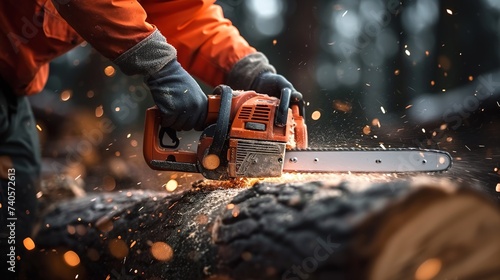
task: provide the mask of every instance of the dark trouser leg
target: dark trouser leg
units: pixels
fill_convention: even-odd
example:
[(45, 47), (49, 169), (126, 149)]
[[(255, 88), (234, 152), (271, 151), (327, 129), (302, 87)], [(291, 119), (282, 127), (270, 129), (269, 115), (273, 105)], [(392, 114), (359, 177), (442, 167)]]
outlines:
[(41, 164), (39, 142), (34, 118), (27, 98), (14, 96), (11, 90), (0, 79), (0, 201), (1, 205), (0, 212), (0, 274), (2, 279), (17, 279), (20, 267), (25, 257), (26, 250), (22, 240), (31, 236), (37, 213), (37, 202), (36, 195)]

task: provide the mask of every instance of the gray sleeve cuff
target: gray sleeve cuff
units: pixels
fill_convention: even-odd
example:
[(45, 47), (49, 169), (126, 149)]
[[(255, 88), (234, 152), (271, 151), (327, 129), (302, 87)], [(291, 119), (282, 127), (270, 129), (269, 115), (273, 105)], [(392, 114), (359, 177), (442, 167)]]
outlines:
[(169, 62), (176, 58), (177, 53), (175, 48), (169, 44), (167, 42), (164, 36), (157, 30), (147, 37), (133, 47), (122, 54), (113, 61), (125, 74), (130, 75), (140, 74), (145, 75), (151, 75), (157, 72)]
[(275, 69), (269, 62), (267, 58), (263, 53), (257, 52), (246, 56), (234, 65), (229, 73), (226, 81), (227, 85), (236, 90), (248, 90), (254, 81), (261, 73), (265, 72), (269, 72), (276, 73)]

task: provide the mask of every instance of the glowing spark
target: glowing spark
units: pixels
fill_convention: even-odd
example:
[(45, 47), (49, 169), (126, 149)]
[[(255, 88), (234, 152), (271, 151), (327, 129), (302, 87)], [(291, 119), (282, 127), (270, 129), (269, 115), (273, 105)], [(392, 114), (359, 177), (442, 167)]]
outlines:
[(38, 124), (37, 123), (36, 127), (41, 133), (42, 129), (40, 125)]
[(275, 38), (272, 42), (273, 45), (276, 45), (277, 44), (277, 40)]
[(347, 113), (348, 111), (349, 113), (352, 109), (352, 105), (349, 102), (340, 100), (334, 100), (333, 103), (333, 108), (336, 110)]
[(78, 180), (81, 176), (81, 174), (80, 174), (73, 180)]
[(426, 133), (426, 132), (425, 128), (422, 128), (422, 132), (425, 133)]
[(398, 76), (400, 74), (400, 70), (398, 69), (397, 69), (394, 71), (394, 75)]
[(379, 144), (382, 149), (386, 150), (386, 148), (383, 143), (381, 143)]
[(405, 50), (405, 54), (408, 56), (412, 55), (411, 54), (409, 50), (407, 50), (409, 49)]
[(407, 109), (408, 109), (412, 107), (414, 105), (411, 104), (409, 105), (408, 105), (404, 108)]
[(130, 132), (128, 135), (127, 133), (127, 139), (131, 137), (131, 136)]
[(500, 194), (500, 184), (499, 182), (496, 186), (496, 192), (499, 192)]
[(384, 108), (384, 107), (381, 106), (380, 108), (383, 114), (387, 113), (386, 112)]
[(453, 11), (450, 9), (446, 9), (446, 11), (449, 15), (453, 15)]
[(342, 15), (343, 18), (348, 12), (348, 10), (346, 10)]

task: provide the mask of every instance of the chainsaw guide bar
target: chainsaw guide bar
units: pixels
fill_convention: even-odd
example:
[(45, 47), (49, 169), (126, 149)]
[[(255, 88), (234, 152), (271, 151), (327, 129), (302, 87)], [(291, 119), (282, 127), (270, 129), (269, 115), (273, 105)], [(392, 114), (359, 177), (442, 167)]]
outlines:
[(445, 171), (452, 166), (452, 158), (449, 153), (440, 150), (409, 148), (390, 148), (386, 149), (372, 148), (339, 148), (313, 149), (294, 150), (286, 151), (285, 155), (283, 171), (286, 172), (319, 173), (332, 172), (378, 172), (382, 173), (413, 172), (436, 172)]

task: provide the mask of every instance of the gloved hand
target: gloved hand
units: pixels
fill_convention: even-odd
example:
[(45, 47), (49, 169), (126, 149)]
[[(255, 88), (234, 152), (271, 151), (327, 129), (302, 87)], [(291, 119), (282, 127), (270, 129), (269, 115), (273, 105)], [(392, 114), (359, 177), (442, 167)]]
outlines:
[(263, 53), (257, 52), (248, 55), (237, 62), (228, 74), (226, 83), (235, 90), (253, 90), (257, 92), (266, 94), (280, 98), (282, 89), (289, 88), (292, 90), (291, 102), (302, 102), (302, 94), (298, 92), (288, 80), (281, 75), (277, 74), (275, 69), (269, 62), (267, 58)]
[(263, 93), (280, 98), (281, 94), (281, 90), (285, 88), (289, 88), (292, 90), (291, 101), (296, 102), (302, 101), (303, 98), (301, 93), (296, 90), (293, 86), (286, 78), (281, 75), (270, 72), (263, 72), (258, 75), (255, 79), (250, 87), (250, 89), (255, 91), (259, 93)]
[(163, 116), (163, 126), (172, 128), (178, 130), (202, 130), (207, 114), (208, 107), (207, 97), (201, 89), (197, 82), (186, 72), (175, 58), (157, 72), (149, 76), (145, 81), (151, 92), (154, 101), (160, 110)]

